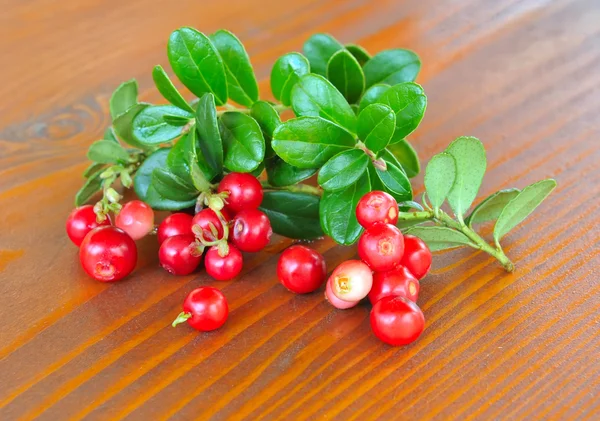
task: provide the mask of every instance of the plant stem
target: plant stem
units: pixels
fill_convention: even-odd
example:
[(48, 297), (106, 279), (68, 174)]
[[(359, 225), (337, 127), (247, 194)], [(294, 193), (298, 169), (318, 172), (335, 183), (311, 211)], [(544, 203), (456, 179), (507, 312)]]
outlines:
[(287, 186), (279, 187), (270, 185), (267, 181), (262, 181), (261, 184), (265, 190), (280, 190), (294, 192), (313, 194), (313, 195), (322, 196), (323, 192), (319, 187), (313, 186), (306, 184), (301, 184), (303, 183)]

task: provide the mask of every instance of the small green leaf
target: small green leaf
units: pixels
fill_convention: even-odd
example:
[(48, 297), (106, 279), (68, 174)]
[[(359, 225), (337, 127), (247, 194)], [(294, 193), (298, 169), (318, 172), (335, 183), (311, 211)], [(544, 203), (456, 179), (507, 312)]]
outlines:
[(454, 183), (456, 175), (456, 164), (453, 156), (447, 153), (441, 153), (432, 157), (426, 168), (424, 182), (427, 194), (434, 209), (439, 209), (448, 195)]
[(324, 76), (326, 75), (327, 64), (332, 55), (345, 47), (329, 34), (319, 33), (310, 37), (304, 44), (303, 49), (304, 54), (308, 59), (312, 72)]
[(258, 178), (262, 174), (265, 169), (265, 164), (263, 160), (256, 169), (250, 172), (250, 174)]
[(351, 133), (356, 133), (356, 116), (348, 103), (342, 95), (328, 80), (321, 76), (313, 74), (304, 75), (294, 86), (291, 95), (292, 108), (297, 116), (304, 116), (321, 117), (337, 124)]
[(281, 125), (281, 120), (278, 112), (274, 109), (272, 105), (265, 101), (260, 100), (254, 103), (251, 108), (250, 116), (256, 120), (262, 131), (265, 142), (266, 149), (265, 152), (265, 157), (269, 158), (273, 156), (274, 152), (272, 148), (271, 143), (275, 129)]
[(116, 136), (114, 128), (112, 126), (108, 126), (110, 127), (107, 127), (104, 133), (104, 137), (102, 137), (106, 140), (110, 140), (116, 143), (119, 143), (119, 141)]
[(225, 112), (220, 119), (220, 130), (225, 152), (224, 161), (224, 166), (231, 171), (244, 172), (250, 172), (256, 169), (263, 160), (265, 155), (265, 143), (260, 126), (253, 118), (245, 114), (238, 112)]
[(327, 78), (342, 94), (350, 104), (357, 102), (360, 98), (365, 88), (365, 78), (361, 66), (351, 53), (346, 50), (339, 50), (332, 56), (328, 62), (326, 72)]
[(218, 174), (206, 161), (205, 157), (199, 152), (199, 143), (197, 131), (193, 131), (189, 134), (192, 150), (190, 160), (191, 177), (193, 184), (199, 192), (203, 192), (207, 191), (211, 187), (210, 183)]
[(355, 140), (347, 131), (327, 120), (317, 117), (300, 117), (285, 122), (275, 130), (272, 145), (275, 152), (287, 163), (298, 168), (311, 169), (320, 167), (333, 156), (338, 153), (355, 146)]
[(394, 133), (395, 127), (395, 113), (391, 108), (383, 104), (372, 104), (367, 107), (359, 114), (357, 128), (357, 133), (359, 137), (365, 144), (368, 149), (375, 153), (377, 153), (385, 148), (388, 144)]
[(396, 130), (394, 135), (398, 138), (405, 138), (417, 128), (423, 117), (426, 109), (427, 99), (422, 87), (416, 83), (408, 82), (393, 86), (380, 97), (378, 102), (388, 105), (393, 109), (396, 114)]
[(145, 109), (150, 106), (150, 104), (144, 103), (139, 103), (128, 109), (125, 113), (119, 115), (113, 122), (113, 127), (116, 134), (126, 143), (132, 146), (144, 149), (147, 147), (138, 141), (133, 134), (133, 121), (138, 114)]
[(186, 180), (180, 178), (165, 168), (155, 168), (152, 173), (151, 182), (152, 186), (161, 197), (171, 200), (181, 202), (189, 201), (198, 196), (198, 192), (194, 187), (189, 185)]
[(223, 164), (223, 146), (218, 122), (214, 96), (210, 92), (201, 97), (197, 106), (196, 121), (196, 128), (198, 135), (200, 150), (202, 154), (210, 166), (218, 173), (222, 172)]
[(103, 181), (100, 177), (101, 171), (97, 171), (89, 176), (89, 177), (81, 188), (77, 193), (75, 197), (75, 204), (77, 207), (86, 204), (90, 200), (93, 195), (101, 190)]
[(377, 174), (377, 172), (374, 166), (369, 164), (367, 168), (371, 187), (372, 192), (373, 191), (386, 191), (386, 187), (385, 186)]
[(530, 185), (526, 187), (504, 207), (498, 219), (494, 228), (494, 238), (497, 243), (505, 235), (530, 215), (546, 198), (554, 189), (557, 184), (555, 180), (551, 179), (546, 179)]
[(88, 178), (91, 176), (93, 176), (96, 172), (101, 171), (105, 168), (105, 164), (98, 163), (94, 163), (89, 166), (86, 169), (83, 174), (83, 177)]
[(257, 81), (248, 55), (242, 43), (235, 35), (228, 31), (224, 30), (220, 30), (209, 36), (220, 55), (222, 59), (227, 77), (228, 92), (231, 99), (241, 105), (249, 107), (258, 100), (259, 92)]
[(293, 86), (298, 82), (300, 78), (310, 72), (310, 65), (307, 58), (299, 53), (293, 52), (281, 56), (275, 63), (272, 68), (270, 81), (273, 94), (276, 99), (280, 100), (283, 105), (289, 106), (291, 103), (290, 97)]
[(113, 93), (110, 100), (110, 111), (112, 119), (115, 120), (118, 116), (122, 114), (137, 103), (138, 87), (136, 80), (133, 79), (121, 84)]
[(152, 75), (156, 86), (158, 90), (163, 96), (168, 101), (175, 106), (193, 113), (194, 109), (189, 105), (174, 85), (165, 71), (162, 66), (158, 65), (154, 67)]
[(379, 102), (380, 98), (392, 87), (390, 85), (380, 84), (376, 84), (366, 90), (360, 101), (359, 106), (359, 111), (361, 111), (370, 105)]
[(460, 232), (447, 227), (427, 226), (417, 226), (408, 229), (403, 233), (406, 235), (413, 235), (422, 239), (427, 245), (432, 252), (464, 246), (472, 245), (468, 237)]
[[(194, 158), (194, 149), (195, 137), (194, 130), (181, 138), (171, 150), (167, 158), (167, 164), (166, 169), (181, 180), (188, 190), (194, 190), (194, 184), (192, 178), (192, 163), (195, 163)], [(209, 186), (209, 182), (205, 183)]]
[(371, 55), (362, 47), (358, 45), (354, 44), (346, 44), (345, 47), (354, 57), (358, 62), (361, 66), (363, 66), (371, 59)]
[(296, 239), (314, 239), (324, 235), (319, 222), (319, 197), (311, 194), (297, 192), (277, 191), (266, 191), (264, 195), (260, 208), (269, 218), (274, 232), (283, 236)]
[(193, 119), (191, 119), (188, 117), (179, 116), (173, 115), (167, 115), (169, 114), (163, 116), (165, 123), (166, 123), (172, 126), (179, 126), (177, 127), (185, 126), (190, 123)]
[(351, 149), (337, 154), (324, 164), (319, 172), (318, 178), (318, 182), (324, 190), (331, 191), (337, 191), (345, 188), (354, 183), (363, 176), (369, 163), (369, 158), (361, 149)]
[(393, 162), (385, 159), (387, 168), (384, 172), (376, 167), (376, 173), (386, 189), (385, 190), (389, 193), (399, 202), (410, 200), (413, 198), (412, 189), (410, 182), (406, 174)]
[(206, 93), (213, 93), (217, 106), (226, 103), (228, 97), (227, 80), (223, 62), (217, 50), (208, 37), (192, 28), (184, 27), (174, 31), (169, 38), (168, 47), (168, 55), (169, 61), (176, 75), (187, 88), (198, 97), (202, 97)]
[(395, 135), (386, 148), (399, 162), (409, 178), (415, 177), (420, 171), (420, 165), (417, 153), (406, 139), (401, 139), (395, 142)]
[(471, 137), (459, 137), (450, 144), (445, 151), (454, 157), (456, 165), (456, 175), (454, 183), (448, 195), (448, 201), (457, 218), (463, 222), (463, 217), (471, 205), (476, 196), (484, 176), (486, 168), (486, 154), (482, 143), (477, 138)]
[(161, 105), (159, 106), (152, 106), (144, 108), (133, 120), (133, 136), (139, 142), (146, 145), (155, 145), (167, 142), (181, 136), (185, 129), (185, 126), (175, 126), (170, 124), (165, 121), (165, 115), (187, 118), (189, 120), (193, 119), (193, 114), (172, 105)]
[(268, 159), (266, 167), (269, 184), (276, 187), (282, 187), (296, 184), (313, 176), (319, 169), (302, 169), (291, 165), (287, 163), (280, 158), (276, 156)]
[(320, 219), (323, 230), (339, 244), (346, 245), (351, 245), (357, 241), (362, 231), (362, 228), (356, 218), (356, 207), (360, 198), (371, 190), (369, 178), (366, 172), (359, 181), (342, 190), (335, 192), (329, 192), (325, 191), (321, 199), (320, 210)]
[(482, 223), (487, 221), (496, 220), (500, 215), (505, 206), (514, 198), (519, 194), (520, 190), (515, 188), (511, 188), (498, 191), (489, 196), (476, 206), (469, 216), (465, 219), (465, 223), (470, 226), (475, 223)]
[(380, 52), (370, 59), (364, 66), (364, 71), (366, 79), (366, 86), (370, 87), (378, 83), (393, 85), (404, 82), (411, 82), (415, 80), (419, 72), (421, 64), (418, 56), (412, 51), (400, 49), (393, 49)]
[(87, 154), (88, 159), (101, 164), (108, 164), (127, 163), (129, 160), (129, 154), (123, 147), (110, 140), (100, 140), (91, 144)]

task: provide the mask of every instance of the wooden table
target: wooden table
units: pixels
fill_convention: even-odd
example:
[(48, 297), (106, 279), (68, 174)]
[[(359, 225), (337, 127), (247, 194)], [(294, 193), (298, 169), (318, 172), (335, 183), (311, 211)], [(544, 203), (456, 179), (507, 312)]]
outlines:
[[(600, 192), (600, 5), (597, 0), (462, 0), (380, 1), (352, 0), (242, 1), (4, 0), (0, 21), (0, 225), (0, 419), (180, 420), (189, 419), (452, 419), (600, 419), (600, 287), (599, 278)], [(282, 53), (298, 49), (314, 31), (328, 31), (343, 41), (361, 42), (372, 52), (401, 45), (419, 52), (425, 65), (419, 79), (430, 97), (425, 120), (412, 140), (424, 162), (461, 134), (480, 136), (488, 152), (489, 170), (479, 196), (510, 186), (521, 187), (548, 176), (558, 179), (558, 188), (541, 208), (506, 239), (508, 253), (519, 267), (515, 274), (507, 274), (485, 254), (462, 250), (436, 255), (432, 274), (423, 281), (419, 302), (428, 320), (421, 340), (405, 348), (391, 348), (376, 340), (370, 331), (367, 305), (348, 311), (336, 311), (323, 300), (322, 293), (295, 297), (278, 284), (275, 272), (278, 253), (292, 242), (277, 237), (267, 251), (249, 257), (241, 278), (228, 284), (211, 281), (204, 273), (174, 278), (157, 267), (155, 238), (142, 240), (137, 271), (126, 281), (111, 286), (90, 280), (80, 268), (76, 249), (64, 234), (64, 223), (86, 164), (85, 151), (109, 123), (107, 100), (114, 87), (133, 76), (139, 80), (143, 100), (158, 101), (150, 73), (153, 64), (167, 64), (165, 46), (170, 30), (189, 24), (209, 33), (223, 26), (237, 33), (246, 44), (266, 95), (271, 64)], [(169, 327), (188, 291), (201, 285), (219, 285), (227, 296), (232, 312), (224, 329), (207, 334)], [(330, 269), (355, 254), (355, 249), (337, 247), (327, 238), (314, 244), (326, 257)], [(423, 190), (420, 176), (414, 188)]]

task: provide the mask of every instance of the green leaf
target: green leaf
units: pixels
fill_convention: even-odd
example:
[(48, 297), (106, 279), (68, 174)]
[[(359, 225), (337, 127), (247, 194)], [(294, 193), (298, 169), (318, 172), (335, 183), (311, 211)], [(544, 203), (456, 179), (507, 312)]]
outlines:
[(371, 59), (371, 55), (362, 47), (358, 45), (354, 44), (346, 44), (345, 47), (354, 57), (358, 62), (361, 66), (364, 66), (366, 62), (367, 62)]
[(250, 172), (256, 169), (263, 160), (265, 155), (265, 143), (260, 126), (253, 118), (245, 114), (238, 112), (225, 112), (220, 119), (220, 129), (224, 147), (225, 154), (224, 161), (224, 166), (231, 171), (242, 172)]
[(372, 104), (365, 108), (358, 116), (357, 131), (358, 136), (365, 144), (368, 149), (375, 153), (377, 153), (385, 148), (388, 144), (394, 133), (395, 127), (395, 113), (391, 108), (383, 104)]
[(408, 82), (393, 86), (388, 90), (379, 98), (379, 102), (390, 106), (396, 114), (396, 130), (394, 135), (398, 138), (404, 138), (417, 128), (423, 117), (426, 109), (427, 99), (422, 87), (416, 83)]
[(387, 190), (385, 186), (377, 174), (377, 172), (374, 166), (369, 164), (367, 168), (371, 187), (372, 192), (373, 191), (385, 191)]
[(314, 239), (324, 235), (319, 222), (319, 197), (311, 194), (297, 192), (277, 191), (266, 191), (264, 195), (260, 208), (269, 218), (273, 231), (286, 237), (297, 239)]
[(182, 109), (193, 113), (194, 109), (189, 105), (174, 85), (165, 71), (162, 66), (158, 65), (154, 67), (152, 75), (156, 86), (158, 90), (168, 102)]
[(263, 160), (256, 169), (250, 172), (250, 174), (258, 178), (262, 174), (265, 169), (265, 164)]
[(365, 88), (365, 78), (361, 66), (351, 53), (346, 50), (339, 50), (332, 56), (328, 62), (326, 72), (327, 78), (338, 90), (346, 99), (350, 103), (354, 103), (359, 100)]
[(422, 239), (427, 245), (432, 252), (459, 247), (472, 244), (469, 239), (469, 238), (460, 232), (447, 227), (427, 226), (418, 226), (407, 229), (404, 233), (406, 235), (413, 235)]
[(456, 175), (456, 164), (453, 156), (447, 153), (441, 153), (432, 157), (427, 166), (424, 181), (427, 194), (434, 209), (439, 209), (448, 195), (454, 183)]
[(125, 113), (119, 115), (113, 122), (113, 127), (116, 134), (126, 143), (132, 146), (144, 149), (147, 147), (138, 141), (133, 134), (133, 121), (138, 114), (145, 109), (150, 106), (150, 104), (144, 103), (139, 103), (128, 109)]
[(413, 198), (412, 189), (410, 182), (406, 174), (394, 163), (384, 157), (384, 162), (385, 160), (387, 168), (384, 172), (376, 167), (376, 173), (386, 189), (385, 190), (393, 196), (399, 202), (410, 200)]
[(258, 84), (248, 55), (242, 43), (235, 35), (228, 31), (224, 30), (220, 30), (211, 35), (211, 39), (222, 59), (227, 78), (227, 82), (229, 97), (234, 101), (241, 105), (249, 107), (258, 100), (259, 94)]
[(375, 103), (379, 102), (380, 98), (392, 87), (390, 85), (380, 84), (376, 84), (366, 90), (360, 101), (359, 106), (359, 111), (361, 111), (368, 106)]
[(329, 34), (318, 33), (310, 37), (304, 44), (303, 49), (304, 54), (308, 59), (312, 72), (325, 76), (326, 74), (327, 64), (332, 55), (345, 47)]
[(127, 163), (130, 157), (127, 151), (121, 146), (110, 140), (100, 140), (91, 144), (86, 156), (93, 161), (102, 164), (108, 164)]
[(97, 163), (92, 163), (91, 165), (87, 167), (83, 174), (83, 177), (88, 178), (91, 176), (93, 176), (96, 172), (104, 170), (105, 166), (105, 164)]
[(280, 158), (276, 156), (269, 159), (266, 166), (268, 181), (272, 186), (279, 187), (294, 185), (313, 176), (319, 169), (302, 169), (291, 165), (287, 163)]
[(196, 119), (196, 128), (198, 135), (200, 150), (208, 163), (217, 173), (221, 173), (223, 166), (223, 145), (221, 137), (214, 98), (213, 94), (208, 93), (201, 97), (197, 106)]
[(281, 120), (278, 112), (274, 109), (272, 105), (265, 101), (260, 100), (253, 104), (251, 108), (250, 116), (256, 120), (262, 131), (265, 142), (266, 149), (265, 150), (265, 157), (269, 158), (273, 156), (274, 152), (272, 148), (271, 143), (275, 129), (281, 125)]
[(146, 145), (155, 145), (167, 142), (181, 136), (185, 129), (185, 126), (176, 126), (166, 123), (165, 118), (167, 115), (186, 118), (193, 119), (193, 114), (172, 105), (162, 105), (158, 106), (150, 106), (143, 109), (133, 120), (133, 136), (139, 142)]
[(516, 188), (511, 188), (498, 191), (489, 196), (478, 205), (465, 220), (465, 223), (470, 226), (475, 223), (482, 223), (487, 221), (496, 220), (500, 215), (505, 206), (514, 198), (519, 194), (520, 190)]
[(486, 154), (482, 143), (477, 138), (471, 137), (459, 137), (451, 143), (445, 151), (454, 157), (456, 165), (456, 176), (453, 186), (448, 195), (448, 201), (454, 213), (460, 221), (463, 221), (463, 217), (471, 205), (476, 196), (482, 181), (486, 168)]
[(554, 189), (557, 184), (555, 180), (551, 179), (546, 179), (530, 185), (526, 187), (504, 207), (498, 219), (494, 228), (494, 240), (498, 243), (500, 239), (529, 216), (546, 198)]
[(370, 59), (364, 66), (364, 71), (366, 79), (366, 86), (370, 87), (378, 83), (393, 85), (404, 82), (411, 82), (415, 80), (419, 72), (421, 65), (419, 58), (415, 53), (409, 50), (399, 49), (393, 49), (380, 52)]
[(318, 178), (318, 182), (324, 190), (331, 191), (337, 191), (345, 188), (354, 183), (363, 176), (369, 163), (369, 158), (361, 149), (351, 149), (337, 154), (324, 164), (319, 172)]
[(328, 80), (321, 76), (312, 74), (304, 75), (294, 86), (291, 95), (292, 108), (297, 116), (304, 116), (321, 117), (335, 123), (344, 128), (353, 134), (356, 133), (356, 116), (348, 103), (342, 95)]
[(106, 140), (110, 140), (116, 143), (119, 143), (119, 141), (116, 136), (114, 128), (112, 126), (108, 126), (110, 127), (107, 127), (104, 133), (104, 137), (102, 137)]
[(179, 116), (171, 115), (164, 115), (164, 122), (172, 126), (184, 126), (188, 124), (193, 120), (188, 117)]
[(169, 61), (176, 75), (187, 88), (198, 97), (202, 97), (206, 93), (213, 93), (217, 105), (223, 105), (227, 100), (228, 96), (227, 81), (223, 62), (217, 50), (208, 37), (192, 28), (184, 27), (174, 31), (169, 38), (168, 47), (168, 55)]
[(115, 119), (137, 103), (138, 89), (137, 81), (133, 79), (121, 84), (113, 93), (111, 97), (109, 106), (112, 119)]
[(389, 145), (388, 143), (387, 149), (399, 162), (409, 178), (415, 177), (420, 171), (420, 166), (419, 159), (416, 152), (406, 139), (402, 139), (396, 142), (394, 142), (395, 135)]
[(327, 120), (317, 117), (300, 117), (285, 122), (275, 130), (272, 145), (275, 152), (287, 163), (298, 168), (311, 169), (320, 167), (333, 156), (338, 153), (355, 146), (355, 140), (347, 131)]
[[(195, 187), (192, 178), (192, 163), (196, 165), (194, 158), (194, 143), (196, 142), (194, 131), (185, 135), (179, 140), (171, 150), (167, 158), (167, 165), (166, 169), (175, 176), (190, 190), (194, 190)], [(206, 180), (205, 190), (211, 186)]]
[(300, 78), (310, 72), (310, 65), (307, 58), (300, 53), (292, 52), (280, 57), (273, 66), (270, 79), (271, 87), (274, 97), (284, 105), (289, 106), (291, 103), (290, 97), (293, 86), (298, 82)]
[(357, 241), (362, 231), (362, 228), (356, 218), (356, 214), (355, 210), (359, 200), (365, 194), (371, 190), (369, 178), (366, 172), (359, 181), (342, 190), (335, 192), (331, 192), (325, 191), (321, 199), (320, 210), (320, 219), (323, 230), (339, 244), (346, 245), (351, 245)]
[(91, 198), (91, 197), (102, 189), (102, 184), (103, 180), (99, 177), (102, 171), (97, 171), (88, 177), (81, 189), (77, 193), (75, 197), (75, 206), (81, 206), (87, 203)]
[(194, 187), (189, 185), (186, 180), (180, 178), (165, 168), (155, 168), (152, 173), (151, 179), (151, 183), (153, 187), (160, 196), (167, 199), (182, 202), (190, 200), (198, 196), (198, 192)]

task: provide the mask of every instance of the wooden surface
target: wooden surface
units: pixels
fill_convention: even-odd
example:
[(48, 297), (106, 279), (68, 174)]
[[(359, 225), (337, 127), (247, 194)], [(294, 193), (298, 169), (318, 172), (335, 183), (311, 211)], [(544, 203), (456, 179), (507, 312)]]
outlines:
[[(600, 419), (600, 290), (599, 275), (600, 197), (600, 3), (596, 0), (388, 0), (205, 1), (129, 0), (3, 0), (0, 22), (0, 420), (34, 419), (144, 420), (235, 419), (461, 419)], [(420, 341), (404, 348), (391, 348), (376, 340), (369, 329), (367, 304), (349, 311), (334, 310), (319, 293), (299, 297), (286, 292), (275, 277), (277, 254), (291, 242), (277, 237), (267, 251), (248, 257), (242, 277), (231, 284), (211, 281), (204, 273), (174, 278), (158, 268), (154, 237), (140, 242), (141, 257), (135, 275), (116, 285), (104, 285), (85, 276), (79, 265), (77, 251), (64, 234), (64, 223), (86, 164), (85, 151), (109, 123), (107, 99), (120, 81), (137, 77), (144, 100), (159, 101), (150, 77), (153, 64), (167, 64), (165, 46), (170, 31), (184, 24), (209, 33), (223, 26), (237, 33), (246, 44), (266, 96), (270, 66), (284, 52), (300, 49), (304, 40), (315, 31), (328, 31), (345, 42), (360, 42), (373, 52), (401, 45), (419, 52), (424, 64), (419, 80), (430, 98), (425, 120), (412, 140), (424, 163), (459, 134), (480, 136), (488, 152), (489, 170), (479, 195), (555, 176), (559, 187), (534, 215), (506, 238), (507, 250), (519, 269), (508, 275), (486, 255), (463, 249), (435, 256), (433, 273), (422, 282), (419, 303), (428, 321)], [(203, 284), (222, 287), (232, 311), (224, 329), (201, 335), (184, 326), (174, 329), (169, 326), (187, 292)], [(356, 252), (353, 248), (334, 247), (329, 239), (314, 244), (326, 257), (330, 269)], [(414, 184), (421, 192), (422, 176)]]

